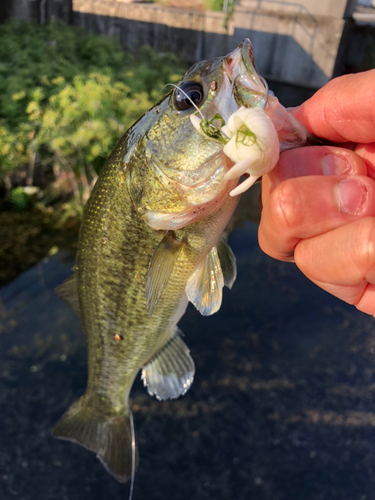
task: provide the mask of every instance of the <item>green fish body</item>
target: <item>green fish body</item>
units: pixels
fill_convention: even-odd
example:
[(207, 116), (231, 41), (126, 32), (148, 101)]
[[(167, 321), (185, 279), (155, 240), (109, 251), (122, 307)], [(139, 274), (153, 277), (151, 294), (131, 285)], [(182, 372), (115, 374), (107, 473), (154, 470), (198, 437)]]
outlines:
[(80, 318), (88, 342), (88, 380), (86, 392), (63, 416), (54, 429), (54, 435), (76, 442), (95, 452), (106, 468), (117, 480), (125, 482), (133, 475), (136, 458), (129, 394), (137, 373), (142, 369), (142, 378), (150, 394), (160, 399), (176, 398), (188, 390), (194, 378), (194, 363), (176, 325), (190, 300), (202, 314), (210, 315), (220, 308), (223, 284), (232, 287), (236, 274), (234, 255), (221, 237), (240, 197), (230, 197), (229, 193), (237, 184), (238, 180), (226, 181), (224, 176), (233, 163), (223, 154), (221, 142), (205, 138), (191, 125), (190, 114), (197, 113), (196, 106), (207, 120), (218, 114), (225, 120), (242, 105), (265, 105), (267, 90), (254, 69), (250, 42), (246, 39), (235, 51), (225, 57), (199, 63), (190, 70), (176, 88), (137, 122), (119, 142), (106, 162), (84, 211), (74, 275), (56, 290), (62, 298), (72, 305)]

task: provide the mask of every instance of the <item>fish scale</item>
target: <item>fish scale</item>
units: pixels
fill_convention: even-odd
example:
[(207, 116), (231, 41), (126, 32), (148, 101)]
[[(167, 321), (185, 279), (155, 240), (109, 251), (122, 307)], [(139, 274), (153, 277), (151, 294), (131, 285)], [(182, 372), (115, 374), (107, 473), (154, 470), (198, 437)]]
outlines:
[[(79, 269), (78, 289), (85, 331), (88, 338), (89, 359), (88, 398), (93, 401), (97, 392), (105, 392), (113, 404), (120, 408), (125, 402), (137, 372), (165, 343), (171, 335), (171, 319), (184, 293), (185, 283), (194, 270), (206, 245), (208, 250), (213, 246), (207, 237), (207, 230), (216, 232), (215, 219), (223, 220), (220, 213), (200, 223), (197, 233), (183, 230), (176, 231), (176, 237), (182, 240), (186, 238), (189, 243), (178, 261), (163, 293), (163, 301), (159, 303), (151, 317), (145, 307), (146, 299), (146, 289), (145, 285), (148, 265), (161, 236), (159, 232), (146, 230), (131, 204), (124, 202), (123, 192), (126, 188), (124, 175), (117, 165), (108, 164), (93, 192), (85, 211), (85, 223), (82, 227), (77, 263)], [(121, 341), (113, 340), (116, 333), (122, 337)], [(102, 246), (103, 237), (108, 241)], [(110, 366), (104, 363), (110, 359)], [(123, 307), (128, 303), (132, 307)], [(98, 297), (104, 298), (98, 302)], [(105, 356), (100, 354), (105, 351)]]

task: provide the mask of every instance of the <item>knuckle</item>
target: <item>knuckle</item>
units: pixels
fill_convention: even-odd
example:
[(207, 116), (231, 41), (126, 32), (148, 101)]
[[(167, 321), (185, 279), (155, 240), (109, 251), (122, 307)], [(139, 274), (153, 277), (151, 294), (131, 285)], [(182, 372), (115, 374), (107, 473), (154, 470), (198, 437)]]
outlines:
[(296, 179), (292, 179), (281, 183), (273, 193), (272, 207), (271, 208), (274, 225), (281, 230), (290, 233), (301, 225), (303, 218), (302, 202)]

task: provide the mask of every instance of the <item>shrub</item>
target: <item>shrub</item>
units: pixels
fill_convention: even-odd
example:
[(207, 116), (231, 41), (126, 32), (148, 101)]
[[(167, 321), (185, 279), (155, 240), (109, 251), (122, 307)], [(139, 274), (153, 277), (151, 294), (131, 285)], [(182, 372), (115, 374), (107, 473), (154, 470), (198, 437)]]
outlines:
[(176, 82), (183, 70), (173, 55), (159, 56), (148, 47), (143, 47), (137, 55), (124, 50), (114, 39), (85, 33), (80, 29), (69, 27), (61, 23), (52, 23), (46, 26), (39, 26), (23, 22), (12, 21), (0, 27), (0, 176), (5, 176), (21, 166), (31, 174), (36, 164), (53, 168), (55, 173), (61, 171), (74, 172), (81, 190), (92, 181), (117, 141), (127, 128), (161, 97), (161, 89), (166, 82)]

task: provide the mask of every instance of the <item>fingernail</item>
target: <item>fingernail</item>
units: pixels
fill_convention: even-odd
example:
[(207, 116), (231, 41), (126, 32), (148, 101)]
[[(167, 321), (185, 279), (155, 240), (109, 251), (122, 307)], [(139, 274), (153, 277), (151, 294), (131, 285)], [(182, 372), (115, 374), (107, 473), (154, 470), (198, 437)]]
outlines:
[(324, 175), (341, 175), (349, 173), (351, 168), (350, 164), (346, 157), (342, 155), (327, 154), (322, 158), (321, 163), (322, 170)]
[(362, 212), (363, 208), (368, 196), (368, 191), (367, 186), (358, 180), (353, 178), (349, 178), (339, 182), (336, 186), (336, 189), (339, 209), (342, 213), (350, 215), (358, 215)]

